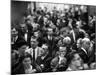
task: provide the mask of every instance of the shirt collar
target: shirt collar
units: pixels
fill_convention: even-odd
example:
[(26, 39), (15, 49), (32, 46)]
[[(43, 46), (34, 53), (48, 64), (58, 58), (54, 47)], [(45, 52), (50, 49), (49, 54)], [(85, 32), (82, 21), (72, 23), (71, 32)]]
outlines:
[(81, 49), (87, 54), (87, 51), (82, 47)]

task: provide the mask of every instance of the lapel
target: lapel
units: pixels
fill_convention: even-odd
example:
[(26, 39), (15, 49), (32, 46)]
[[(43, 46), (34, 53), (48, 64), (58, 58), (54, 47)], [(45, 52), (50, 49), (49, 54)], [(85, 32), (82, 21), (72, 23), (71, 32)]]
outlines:
[(15, 38), (15, 43), (17, 41), (18, 37), (17, 35)]
[(40, 21), (41, 17), (40, 15), (38, 18), (38, 23)]
[(83, 52), (87, 55), (88, 54), (86, 50), (83, 48), (81, 48)]

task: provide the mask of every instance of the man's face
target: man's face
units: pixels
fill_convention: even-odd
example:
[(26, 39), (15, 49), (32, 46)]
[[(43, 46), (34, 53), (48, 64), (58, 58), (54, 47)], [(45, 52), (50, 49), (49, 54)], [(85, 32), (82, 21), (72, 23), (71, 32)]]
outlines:
[(65, 31), (61, 34), (65, 37), (70, 34), (68, 33), (71, 31), (67, 30)]
[(44, 17), (44, 22), (47, 23), (48, 22), (48, 18)]
[(48, 51), (48, 46), (44, 44), (42, 46), (43, 51), (42, 55), (45, 55)]
[(84, 42), (83, 44), (85, 49), (86, 48), (88, 50), (90, 46), (90, 42)]
[(48, 50), (48, 48), (43, 48), (44, 52), (47, 52)]
[(28, 68), (29, 68), (31, 64), (31, 60), (30, 57), (26, 57), (28, 58), (24, 58), (23, 62), (22, 62), (25, 67)]
[(80, 56), (78, 55), (80, 54), (75, 54), (73, 60), (72, 59), (72, 64), (77, 67), (80, 67), (82, 64), (82, 60)]
[(22, 24), (20, 25), (22, 32), (26, 32), (27, 28), (26, 24)]
[(26, 49), (28, 48), (26, 47), (28, 46), (24, 45), (20, 47), (19, 50), (20, 55), (23, 55), (24, 54)]
[(66, 54), (66, 47), (61, 47), (59, 48), (60, 56), (64, 57)]
[(39, 32), (34, 32), (34, 36), (38, 38), (39, 36)]
[(48, 29), (48, 34), (51, 35), (53, 34), (53, 30), (52, 29)]
[(37, 40), (32, 38), (31, 41), (31, 47), (35, 48), (38, 44), (38, 41)]
[(14, 38), (15, 37), (18, 35), (18, 31), (16, 30), (11, 30), (11, 34)]

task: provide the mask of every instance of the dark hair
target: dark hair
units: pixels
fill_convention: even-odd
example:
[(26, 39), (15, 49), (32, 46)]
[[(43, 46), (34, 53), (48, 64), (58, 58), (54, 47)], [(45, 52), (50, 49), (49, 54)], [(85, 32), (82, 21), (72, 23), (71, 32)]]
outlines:
[(70, 52), (67, 56), (67, 63), (68, 67), (69, 65), (73, 59), (75, 54), (79, 54), (78, 53), (77, 51), (74, 51)]
[(37, 10), (37, 14), (41, 15), (41, 11)]
[(15, 58), (16, 60), (20, 57), (19, 56), (16, 52), (13, 51), (15, 50), (11, 51), (11, 54), (15, 53)]
[(21, 40), (17, 42), (17, 48), (19, 48), (23, 46), (23, 45), (27, 45), (28, 46), (27, 42), (26, 42), (22, 40)]
[(76, 20), (74, 18), (72, 22), (72, 27), (75, 28), (76, 28)]
[(21, 56), (19, 61), (21, 62), (26, 58), (30, 58), (32, 62), (32, 56), (28, 53), (26, 53), (22, 56)]

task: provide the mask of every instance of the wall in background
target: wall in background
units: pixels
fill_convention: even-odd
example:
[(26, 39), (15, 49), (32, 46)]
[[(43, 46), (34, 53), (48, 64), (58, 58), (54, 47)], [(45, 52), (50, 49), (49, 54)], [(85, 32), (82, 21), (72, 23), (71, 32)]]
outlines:
[(25, 15), (27, 8), (27, 3), (29, 2), (21, 1), (12, 1), (11, 4), (11, 23), (18, 23), (22, 21), (23, 19), (24, 14)]

